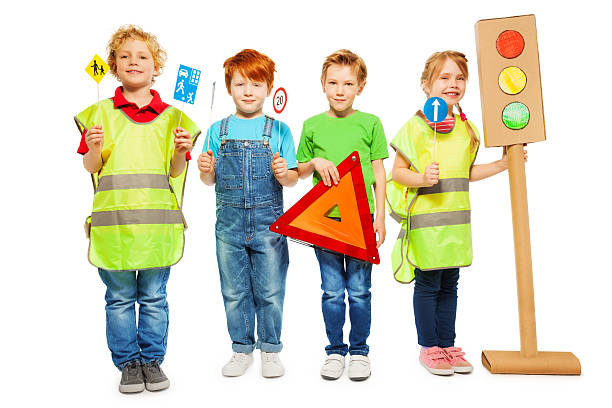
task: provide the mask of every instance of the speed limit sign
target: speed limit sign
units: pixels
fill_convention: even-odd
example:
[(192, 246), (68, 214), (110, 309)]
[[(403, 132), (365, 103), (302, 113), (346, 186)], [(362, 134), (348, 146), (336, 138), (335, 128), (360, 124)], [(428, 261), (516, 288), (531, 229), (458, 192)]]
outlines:
[(274, 111), (278, 114), (279, 114), (283, 111), (286, 106), (287, 100), (287, 94), (284, 88), (280, 87), (275, 92), (273, 98), (273, 105)]

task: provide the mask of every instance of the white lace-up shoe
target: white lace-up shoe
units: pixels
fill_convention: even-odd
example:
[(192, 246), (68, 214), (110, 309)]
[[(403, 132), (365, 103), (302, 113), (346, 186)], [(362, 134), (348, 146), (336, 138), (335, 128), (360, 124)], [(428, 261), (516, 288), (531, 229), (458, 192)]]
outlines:
[(273, 378), (280, 377), (284, 375), (285, 371), (284, 367), (279, 357), (279, 353), (271, 352), (261, 352), (261, 368), (262, 376), (266, 378)]
[(365, 380), (369, 378), (371, 374), (370, 362), (368, 357), (363, 355), (351, 355), (350, 360), (348, 372), (349, 379), (356, 381), (361, 381)]
[(222, 375), (228, 377), (235, 377), (243, 375), (250, 366), (253, 361), (252, 353), (247, 354), (234, 352), (229, 362), (223, 366), (222, 371)]
[(345, 366), (345, 356), (338, 354), (329, 354), (326, 358), (320, 372), (322, 378), (328, 380), (335, 380), (342, 376)]

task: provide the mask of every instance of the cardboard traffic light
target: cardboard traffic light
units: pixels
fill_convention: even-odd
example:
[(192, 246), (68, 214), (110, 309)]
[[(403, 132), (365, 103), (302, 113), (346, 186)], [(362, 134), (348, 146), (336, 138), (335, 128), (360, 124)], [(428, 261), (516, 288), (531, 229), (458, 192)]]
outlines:
[(478, 21), (475, 25), (485, 146), (506, 146), (508, 154), (508, 170), (510, 186), (516, 269), (521, 351), (501, 351), (483, 350), (482, 363), (492, 373), (580, 375), (581, 371), (579, 359), (570, 352), (542, 352), (537, 350), (533, 280), (523, 144), (545, 140), (545, 132), (536, 29), (534, 15), (492, 19)]
[[(270, 230), (302, 242), (340, 253), (375, 264), (380, 263), (362, 171), (358, 152), (354, 151), (343, 161), (337, 167), (340, 178), (339, 184), (328, 187), (321, 181), (316, 185), (303, 197), (270, 226)], [(327, 217), (328, 212), (337, 206), (340, 213), (340, 222)]]
[(516, 17), (482, 20), (478, 21), (475, 27), (482, 109), (485, 146), (505, 146), (542, 141), (546, 140), (541, 85), (539, 59), (536, 28), (534, 14)]

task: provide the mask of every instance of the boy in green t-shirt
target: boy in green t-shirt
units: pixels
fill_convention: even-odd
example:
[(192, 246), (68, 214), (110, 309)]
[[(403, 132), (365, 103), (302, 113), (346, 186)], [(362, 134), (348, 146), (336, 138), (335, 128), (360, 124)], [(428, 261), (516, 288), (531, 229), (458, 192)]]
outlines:
[[(305, 178), (313, 174), (313, 185), (322, 180), (326, 186), (339, 183), (339, 175), (336, 166), (352, 152), (357, 150), (362, 160), (361, 164), (374, 230), (377, 235), (377, 249), (385, 240), (384, 214), (385, 174), (383, 159), (388, 157), (387, 145), (382, 125), (378, 117), (352, 109), (353, 101), (362, 92), (366, 82), (367, 70), (364, 62), (360, 57), (348, 50), (340, 50), (327, 57), (323, 65), (321, 83), (329, 103), (329, 110), (305, 121), (297, 153), (299, 177)], [(319, 262), (323, 289), (322, 308), (326, 331), (330, 344), (325, 348), (327, 356), (320, 375), (325, 379), (334, 380), (340, 377), (344, 371), (346, 354), (350, 352), (349, 378), (356, 381), (367, 379), (370, 375), (369, 348), (366, 342), (370, 330), (371, 316), (371, 276), (372, 264), (344, 255), (315, 248), (315, 253)], [(343, 343), (343, 327), (345, 319), (345, 289), (348, 293), (351, 328), (349, 337), (350, 347)], [(342, 216), (336, 206), (327, 216), (334, 218)]]

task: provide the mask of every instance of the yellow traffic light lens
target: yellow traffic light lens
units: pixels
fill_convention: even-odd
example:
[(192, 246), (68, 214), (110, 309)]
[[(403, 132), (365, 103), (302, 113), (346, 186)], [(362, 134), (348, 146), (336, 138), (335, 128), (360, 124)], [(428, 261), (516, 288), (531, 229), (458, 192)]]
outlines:
[(500, 55), (506, 58), (510, 59), (515, 58), (521, 54), (524, 48), (525, 42), (523, 36), (519, 32), (512, 30), (506, 30), (501, 33), (498, 37), (496, 44), (497, 49)]
[(501, 90), (505, 93), (510, 95), (514, 95), (520, 93), (525, 87), (527, 80), (525, 73), (521, 69), (517, 67), (511, 66), (506, 68), (500, 73), (498, 82)]
[(517, 130), (522, 129), (528, 124), (530, 116), (528, 107), (522, 103), (518, 102), (512, 102), (505, 107), (502, 114), (502, 120), (506, 127), (513, 130)]

